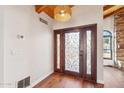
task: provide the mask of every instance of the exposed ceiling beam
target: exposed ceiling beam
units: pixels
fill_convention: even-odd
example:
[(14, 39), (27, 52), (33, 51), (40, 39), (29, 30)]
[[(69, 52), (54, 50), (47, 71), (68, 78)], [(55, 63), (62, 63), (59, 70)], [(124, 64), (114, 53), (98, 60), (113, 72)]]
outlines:
[[(104, 18), (105, 18), (114, 14), (120, 10), (120, 9), (124, 8), (124, 5), (115, 5), (111, 6), (108, 6), (110, 7), (105, 9), (105, 5), (103, 9), (105, 11), (103, 12)], [(107, 7), (107, 6), (106, 5), (106, 7)]]
[[(58, 5), (35, 5), (35, 9), (37, 13), (39, 13), (44, 12), (52, 18), (54, 17), (54, 8)], [(105, 5), (103, 8), (104, 13), (103, 14), (104, 18), (105, 18), (114, 14), (124, 7), (124, 5)], [(70, 5), (68, 6), (72, 7), (75, 5)]]
[(103, 7), (103, 11), (104, 11), (116, 5), (106, 5)]
[(35, 9), (37, 13), (41, 13), (47, 6), (48, 5), (37, 5), (36, 4)]

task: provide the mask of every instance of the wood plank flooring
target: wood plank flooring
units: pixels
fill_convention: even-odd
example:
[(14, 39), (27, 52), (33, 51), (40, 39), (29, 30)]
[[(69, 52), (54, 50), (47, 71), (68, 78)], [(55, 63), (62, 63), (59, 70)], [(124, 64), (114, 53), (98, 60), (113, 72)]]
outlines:
[[(81, 78), (75, 76), (71, 76), (66, 74), (59, 73), (55, 73), (53, 74), (38, 84), (33, 88), (96, 88), (103, 87), (103, 86), (102, 86), (98, 84), (94, 84), (88, 81), (85, 81)], [(105, 88), (123, 88), (124, 86), (124, 72), (112, 67), (104, 67), (104, 86)]]
[(100, 87), (98, 86), (97, 85), (92, 83), (88, 81), (84, 81), (82, 78), (78, 77), (65, 74), (59, 73), (55, 73), (53, 74), (38, 84), (33, 88), (89, 88)]

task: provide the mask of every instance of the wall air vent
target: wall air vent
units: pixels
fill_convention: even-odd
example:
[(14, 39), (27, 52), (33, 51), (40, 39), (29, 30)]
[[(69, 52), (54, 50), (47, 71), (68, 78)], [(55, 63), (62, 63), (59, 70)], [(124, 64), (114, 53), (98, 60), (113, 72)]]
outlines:
[(45, 24), (48, 25), (48, 22), (45, 20), (41, 18), (39, 18), (40, 21)]
[(16, 87), (21, 88), (25, 88), (29, 86), (30, 84), (30, 76), (27, 77), (22, 80), (18, 81), (18, 86)]

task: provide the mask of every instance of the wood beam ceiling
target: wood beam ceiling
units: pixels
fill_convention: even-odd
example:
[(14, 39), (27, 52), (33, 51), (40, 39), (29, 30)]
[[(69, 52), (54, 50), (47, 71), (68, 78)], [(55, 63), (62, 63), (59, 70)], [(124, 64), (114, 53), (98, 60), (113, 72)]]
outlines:
[(103, 11), (104, 11), (116, 5), (106, 5), (103, 7)]
[(36, 12), (39, 13), (43, 11), (47, 6), (48, 5), (36, 5), (35, 8)]
[(122, 9), (123, 7), (124, 9), (124, 5), (105, 5), (103, 8), (104, 13), (103, 11), (103, 17), (105, 18), (110, 16), (116, 13)]
[[(58, 5), (35, 5), (35, 9), (37, 13), (45, 12), (46, 14), (52, 18), (54, 18), (54, 8)], [(114, 14), (123, 8), (124, 8), (124, 5), (105, 5), (103, 8), (104, 13), (103, 11), (103, 17), (105, 18), (110, 16)], [(70, 5), (68, 6), (72, 7), (75, 5)]]
[[(54, 18), (54, 8), (58, 5), (35, 5), (35, 9), (37, 13), (45, 12), (46, 14), (52, 18)], [(69, 5), (69, 7), (73, 7), (73, 5)]]

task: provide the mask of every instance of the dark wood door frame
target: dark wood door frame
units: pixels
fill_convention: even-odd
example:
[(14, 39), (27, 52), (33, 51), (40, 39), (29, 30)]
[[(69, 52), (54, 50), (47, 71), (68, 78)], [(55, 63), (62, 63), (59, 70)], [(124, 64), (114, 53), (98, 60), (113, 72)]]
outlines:
[[(91, 70), (91, 74), (92, 72), (91, 76), (88, 76), (86, 73), (86, 51), (85, 47), (86, 48), (85, 44), (83, 45), (84, 44), (80, 44), (80, 47), (83, 47), (83, 51), (79, 53), (81, 54), (79, 54), (80, 56), (80, 62), (79, 64), (81, 65), (80, 70), (80, 77), (81, 75), (84, 79), (89, 80), (96, 83), (97, 77), (97, 24), (89, 24), (91, 25), (80, 26), (68, 28), (54, 30), (54, 69), (55, 73), (56, 71), (58, 72), (65, 73), (65, 72), (69, 74), (71, 72), (68, 72), (64, 70), (65, 66), (64, 63), (65, 65), (64, 55), (65, 57), (64, 53), (65, 52), (64, 48), (65, 50), (64, 46), (65, 42), (64, 39), (65, 41), (64, 33), (66, 33), (80, 31), (80, 36), (80, 43), (87, 43), (85, 42), (86, 40), (85, 41), (86, 37), (86, 33), (84, 33), (88, 30), (91, 30), (92, 35), (91, 37), (93, 41), (93, 43), (91, 43), (92, 47), (91, 52), (92, 50), (91, 58), (92, 60), (91, 67), (92, 65)], [(60, 67), (61, 65), (60, 69), (57, 69), (57, 49), (56, 44), (57, 46), (56, 42), (57, 43), (56, 39), (57, 34), (60, 34), (61, 35), (60, 40), (61, 38), (60, 43), (61, 41), (60, 48), (60, 59), (61, 57), (60, 62)], [(71, 74), (78, 75), (77, 73), (73, 73)], [(85, 39), (83, 40), (81, 40), (81, 39)], [(82, 63), (81, 61), (82, 59)], [(82, 45), (84, 46), (81, 46)]]
[[(83, 78), (87, 80), (89, 80), (95, 83), (97, 82), (97, 26), (96, 24), (89, 26), (83, 28), (81, 34), (82, 32), (81, 36), (82, 34), (81, 38), (84, 39), (81, 41), (85, 44), (80, 44), (83, 45), (83, 63), (82, 61), (83, 66), (82, 64), (83, 68), (82, 67), (83, 71), (82, 69), (83, 73)], [(87, 48), (86, 43), (86, 37), (87, 39), (86, 35), (86, 31), (89, 31), (87, 30), (91, 30), (91, 34), (92, 32), (91, 37), (91, 41), (92, 39), (91, 46), (91, 61), (92, 59), (91, 68), (91, 75), (87, 75), (87, 71), (86, 66), (87, 68), (86, 64), (87, 66), (86, 62), (86, 58), (87, 54), (86, 53), (87, 51), (86, 46)]]

